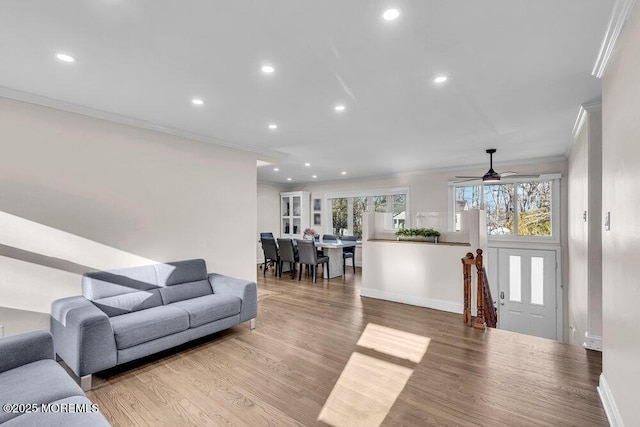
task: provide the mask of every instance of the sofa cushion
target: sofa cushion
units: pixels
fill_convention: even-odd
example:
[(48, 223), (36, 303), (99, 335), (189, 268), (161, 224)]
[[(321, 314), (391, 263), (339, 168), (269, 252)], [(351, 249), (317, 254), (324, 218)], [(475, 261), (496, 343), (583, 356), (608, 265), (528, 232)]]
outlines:
[(179, 332), (189, 328), (189, 319), (186, 312), (177, 308), (169, 306), (159, 306), (143, 310), (121, 315), (110, 318), (111, 325), (113, 329), (117, 348), (122, 349), (128, 348), (136, 345)]
[(208, 280), (201, 280), (198, 281), (167, 286), (159, 290), (164, 304), (170, 304), (176, 302), (203, 296), (208, 295), (213, 293), (211, 286)]
[(99, 407), (83, 396), (74, 396), (50, 402), (46, 402), (51, 405), (48, 412), (41, 411), (32, 413), (27, 413), (12, 419), (2, 426), (5, 427), (32, 426), (45, 427), (63, 426), (68, 427), (83, 427), (87, 426), (96, 427), (106, 427), (111, 426), (99, 411)]
[(241, 299), (235, 296), (219, 294), (213, 294), (173, 303), (169, 307), (176, 307), (183, 310), (189, 314), (189, 323), (191, 329), (213, 321), (235, 315), (240, 313), (241, 303)]
[[(46, 403), (72, 396), (84, 396), (83, 390), (72, 380), (64, 369), (52, 359), (46, 359), (26, 364), (10, 370), (0, 373), (0, 403), (22, 403), (37, 404)], [(0, 411), (0, 424), (19, 415), (17, 414)]]
[(146, 309), (162, 305), (162, 298), (158, 289), (144, 291), (135, 291), (123, 293), (119, 295), (93, 300), (92, 302), (106, 314), (110, 317), (117, 316), (128, 313)]
[(158, 281), (156, 271), (153, 265), (144, 266), (87, 273), (83, 275), (82, 282), (82, 293), (87, 299), (92, 300), (119, 295), (123, 293), (154, 289), (158, 288)]
[(82, 277), (82, 294), (110, 317), (162, 305), (162, 299), (158, 290), (156, 270), (152, 265), (122, 269), (87, 273)]
[(155, 269), (159, 286), (170, 286), (178, 284), (200, 281), (208, 279), (206, 265), (204, 259), (191, 259), (193, 260), (180, 261), (153, 265)]

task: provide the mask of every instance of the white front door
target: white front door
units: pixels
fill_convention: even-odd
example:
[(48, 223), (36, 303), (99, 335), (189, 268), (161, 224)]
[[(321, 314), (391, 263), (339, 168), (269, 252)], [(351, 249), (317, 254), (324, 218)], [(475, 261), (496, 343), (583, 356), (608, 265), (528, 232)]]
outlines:
[(499, 328), (530, 335), (553, 339), (557, 339), (556, 251), (550, 250), (532, 250), (510, 249), (500, 248), (498, 252), (498, 296), (493, 298), (498, 300), (498, 310)]

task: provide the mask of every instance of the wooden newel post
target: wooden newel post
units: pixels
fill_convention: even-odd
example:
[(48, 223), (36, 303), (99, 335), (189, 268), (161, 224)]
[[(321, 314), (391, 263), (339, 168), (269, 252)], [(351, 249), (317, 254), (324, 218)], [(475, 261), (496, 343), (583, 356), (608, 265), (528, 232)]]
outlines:
[(473, 263), (474, 257), (470, 252), (466, 254), (465, 258), (462, 258), (463, 269), (464, 285), (464, 299), (463, 316), (463, 320), (466, 325), (470, 326), (472, 325), (471, 304), (472, 299), (471, 296), (471, 264)]
[(477, 302), (477, 313), (474, 325), (475, 328), (480, 329), (486, 329), (486, 324), (484, 312), (484, 285), (483, 262), (482, 250), (477, 248), (475, 261), (477, 272), (477, 292), (476, 296)]

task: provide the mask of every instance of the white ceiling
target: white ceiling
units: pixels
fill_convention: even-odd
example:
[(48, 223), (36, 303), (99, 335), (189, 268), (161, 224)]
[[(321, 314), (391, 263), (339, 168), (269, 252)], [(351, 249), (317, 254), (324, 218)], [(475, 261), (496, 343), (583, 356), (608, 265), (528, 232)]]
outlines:
[[(256, 151), (261, 158), (274, 164), (258, 168), (258, 179), (279, 182), (308, 182), (315, 173), (321, 181), (488, 163), (485, 148), (499, 148), (495, 160), (503, 162), (565, 155), (580, 104), (600, 97), (600, 82), (591, 74), (613, 7), (614, 0), (356, 0), (192, 1), (142, 0), (3, 0), (0, 5), (0, 94), (102, 116), (117, 119)], [(402, 13), (396, 21), (386, 22), (380, 16), (387, 7), (397, 7)], [(60, 51), (78, 58), (74, 64), (61, 63), (54, 57)], [(264, 75), (259, 68), (268, 62), (277, 70), (271, 75)], [(433, 78), (442, 73), (450, 78), (444, 85), (434, 84)], [(206, 104), (199, 107), (191, 104), (192, 97), (201, 97)], [(341, 102), (347, 110), (337, 114), (332, 107)], [(276, 122), (280, 128), (272, 132), (266, 126)]]

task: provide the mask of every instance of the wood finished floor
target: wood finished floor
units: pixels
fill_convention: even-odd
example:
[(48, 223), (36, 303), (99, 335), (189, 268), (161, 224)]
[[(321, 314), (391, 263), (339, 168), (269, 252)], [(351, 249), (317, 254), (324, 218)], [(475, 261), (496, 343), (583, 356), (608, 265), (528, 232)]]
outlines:
[[(246, 323), (197, 342), (98, 375), (94, 380), (94, 389), (86, 394), (114, 426), (144, 425), (163, 426), (203, 425), (278, 426), (327, 425), (317, 419), (352, 354), (356, 353), (410, 369), (412, 374), (390, 409), (382, 414), (382, 426), (408, 425), (558, 426), (563, 425), (588, 426), (608, 425), (596, 389), (601, 367), (601, 354), (557, 342), (496, 330), (479, 331), (462, 325), (462, 316), (424, 308), (359, 297), (360, 272), (328, 281), (319, 279), (316, 285), (304, 278), (300, 283), (287, 277), (274, 278), (270, 270), (266, 279), (258, 271), (259, 305), (257, 329), (250, 331)], [(368, 323), (430, 338), (426, 353), (420, 362), (416, 363), (356, 345)], [(367, 386), (355, 391), (366, 398)], [(341, 414), (347, 419), (357, 412)]]

